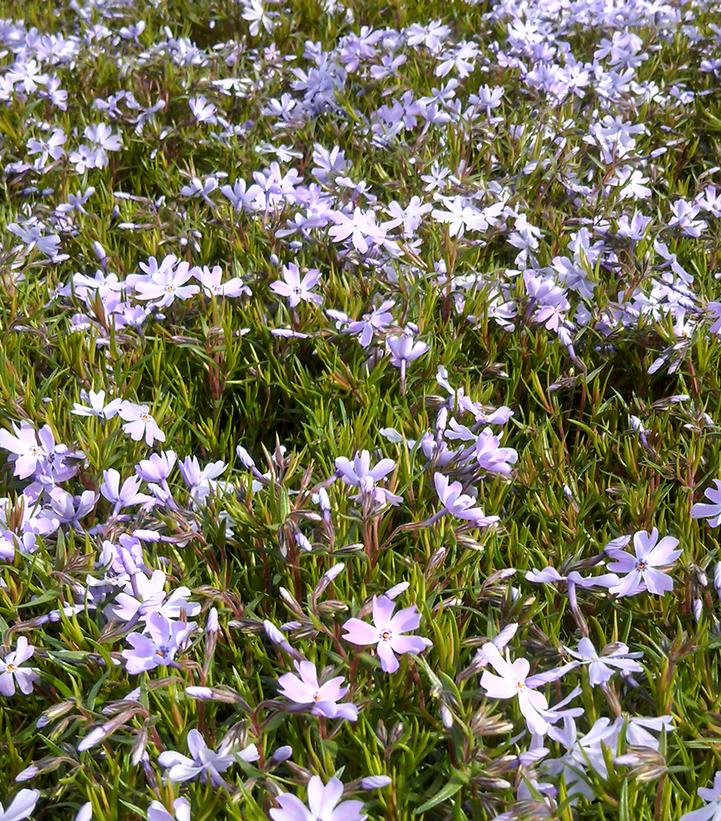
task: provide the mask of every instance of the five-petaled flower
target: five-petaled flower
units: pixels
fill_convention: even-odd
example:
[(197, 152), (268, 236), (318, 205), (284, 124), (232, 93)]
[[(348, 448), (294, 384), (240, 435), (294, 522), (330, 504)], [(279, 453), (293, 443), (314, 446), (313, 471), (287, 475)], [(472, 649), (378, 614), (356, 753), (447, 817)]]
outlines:
[(35, 648), (29, 644), (26, 637), (21, 635), (17, 638), (16, 648), (0, 660), (0, 694), (8, 697), (14, 695), (16, 686), (25, 695), (32, 693), (34, 682), (40, 677), (34, 668), (20, 666), (34, 655)]
[(643, 668), (635, 659), (641, 657), (642, 653), (630, 653), (627, 645), (623, 643), (618, 643), (607, 646), (600, 656), (589, 638), (585, 637), (580, 640), (576, 651), (566, 648), (569, 654), (588, 666), (590, 684), (594, 686), (604, 684), (612, 677), (617, 669), (623, 673), (642, 672)]
[(312, 289), (316, 286), (320, 279), (321, 273), (315, 269), (311, 269), (301, 278), (298, 266), (292, 262), (282, 268), (283, 279), (275, 281), (269, 287), (277, 294), (286, 298), (290, 307), (294, 308), (302, 301), (322, 304), (322, 298), (319, 294), (313, 293)]
[(343, 783), (334, 776), (325, 786), (319, 776), (313, 776), (308, 783), (307, 794), (307, 805), (295, 796), (289, 793), (282, 793), (275, 798), (279, 808), (270, 809), (270, 817), (275, 821), (362, 821), (366, 816), (362, 814), (363, 805), (361, 801), (355, 800), (341, 802), (343, 791)]
[[(213, 751), (207, 744), (198, 730), (192, 728), (187, 737), (187, 742), (190, 758), (175, 751), (166, 751), (160, 754), (157, 762), (167, 770), (167, 779), (173, 782), (181, 782), (199, 778), (203, 783), (208, 782), (213, 786), (227, 786), (221, 775), (235, 762), (235, 757), (231, 750)], [(245, 761), (255, 761), (258, 757), (258, 752), (255, 745), (251, 745), (237, 753)]]
[(295, 661), (296, 673), (286, 673), (278, 678), (279, 692), (284, 696), (295, 703), (308, 707), (313, 714), (333, 719), (340, 718), (355, 721), (358, 715), (357, 707), (350, 703), (336, 703), (348, 693), (348, 687), (343, 685), (344, 678), (339, 676), (329, 679), (320, 685), (316, 668), (311, 661)]
[(404, 635), (409, 631), (417, 629), (420, 623), (420, 615), (415, 605), (402, 609), (393, 616), (394, 602), (384, 595), (374, 597), (372, 602), (373, 618), (373, 625), (356, 618), (352, 618), (346, 621), (342, 628), (347, 632), (342, 637), (352, 643), (360, 646), (375, 644), (383, 672), (393, 673), (399, 669), (399, 663), (395, 655), (409, 653), (416, 654), (423, 652), (431, 643), (428, 639), (414, 635)]
[(660, 596), (673, 589), (673, 580), (661, 568), (669, 568), (683, 552), (675, 549), (678, 544), (678, 539), (668, 536), (658, 540), (659, 533), (656, 527), (651, 532), (641, 531), (636, 532), (633, 537), (634, 554), (627, 553), (618, 547), (606, 547), (606, 553), (613, 561), (608, 564), (608, 570), (618, 574), (626, 574), (617, 584), (609, 588), (610, 592), (620, 597), (646, 591)]
[(531, 732), (538, 735), (543, 735), (548, 731), (549, 723), (541, 714), (548, 709), (547, 698), (533, 687), (538, 683), (528, 676), (530, 665), (526, 659), (520, 658), (511, 663), (503, 657), (494, 643), (488, 642), (481, 647), (485, 658), (496, 671), (497, 675), (486, 670), (481, 677), (481, 685), (486, 691), (487, 698), (510, 699), (517, 697), (520, 709)]

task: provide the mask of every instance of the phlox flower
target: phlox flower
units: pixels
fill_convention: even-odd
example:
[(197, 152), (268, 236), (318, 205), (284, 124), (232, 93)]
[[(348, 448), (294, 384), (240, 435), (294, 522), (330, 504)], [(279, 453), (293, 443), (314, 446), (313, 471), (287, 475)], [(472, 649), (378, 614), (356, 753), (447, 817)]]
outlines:
[(358, 712), (356, 706), (350, 703), (340, 704), (336, 703), (347, 694), (348, 687), (343, 685), (344, 677), (334, 677), (320, 685), (315, 665), (308, 661), (294, 661), (297, 674), (287, 673), (278, 678), (279, 692), (288, 699), (298, 704), (309, 707), (312, 714), (333, 719), (343, 718), (354, 722), (357, 718)]
[(393, 616), (394, 602), (386, 596), (374, 597), (372, 602), (373, 618), (373, 625), (356, 618), (351, 618), (344, 623), (343, 628), (346, 632), (342, 637), (352, 643), (361, 646), (375, 644), (383, 672), (394, 673), (399, 669), (399, 663), (395, 654), (420, 653), (432, 644), (428, 639), (414, 635), (408, 636), (404, 633), (417, 629), (420, 623), (420, 614), (415, 605), (402, 609)]
[(705, 806), (693, 811), (688, 812), (681, 816), (680, 821), (721, 821), (721, 771), (717, 771), (711, 788), (700, 787), (697, 791), (698, 796), (707, 802)]
[(118, 415), (125, 423), (121, 428), (135, 441), (139, 441), (144, 438), (148, 446), (152, 446), (155, 441), (165, 442), (165, 436), (150, 413), (148, 405), (140, 405), (127, 401), (123, 401), (118, 411)]
[(692, 518), (706, 518), (710, 527), (718, 527), (721, 522), (721, 481), (716, 478), (713, 482), (715, 487), (706, 488), (704, 495), (710, 503), (699, 502), (694, 504), (691, 511)]
[(166, 482), (175, 464), (177, 457), (176, 452), (169, 450), (158, 453), (153, 453), (148, 459), (144, 459), (139, 462), (136, 467), (136, 474), (144, 481), (155, 484)]
[(346, 327), (342, 329), (342, 332), (358, 336), (361, 346), (367, 348), (371, 343), (376, 332), (384, 330), (393, 320), (390, 310), (394, 304), (392, 300), (385, 300), (381, 304), (362, 316), (361, 320), (355, 321), (350, 321)]
[(620, 643), (610, 645), (599, 655), (590, 639), (584, 637), (579, 642), (577, 652), (566, 648), (569, 654), (588, 666), (590, 684), (594, 686), (606, 683), (613, 675), (616, 670), (628, 673), (635, 672), (642, 672), (643, 668), (634, 659), (642, 656), (642, 653), (630, 653), (627, 645)]
[(55, 441), (50, 427), (46, 425), (37, 432), (33, 426), (24, 421), (19, 424), (13, 423), (12, 428), (13, 432), (5, 430), (0, 430), (0, 448), (10, 452), (10, 461), (14, 463), (14, 475), (20, 479), (25, 479), (34, 474), (40, 464), (48, 459), (55, 449)]
[(36, 790), (23, 789), (18, 792), (6, 809), (0, 803), (0, 821), (21, 821), (21, 819), (29, 818), (34, 811), (35, 807), (40, 796), (40, 792)]
[(307, 794), (307, 805), (295, 796), (288, 793), (282, 793), (275, 799), (279, 806), (270, 810), (270, 817), (275, 821), (363, 821), (366, 817), (362, 812), (363, 806), (362, 802), (357, 800), (341, 802), (343, 791), (343, 784), (338, 778), (332, 777), (326, 786), (318, 776), (313, 776), (308, 783)]
[(191, 821), (191, 807), (189, 801), (185, 798), (181, 797), (174, 800), (172, 815), (159, 800), (154, 801), (149, 805), (147, 813), (147, 821)]
[(101, 123), (96, 125), (88, 125), (84, 130), (84, 134), (87, 139), (104, 151), (119, 151), (122, 147), (122, 143), (120, 135), (113, 132), (109, 126), (105, 123)]
[[(496, 636), (491, 639), (491, 643), (494, 644), (499, 651), (504, 649), (514, 636), (518, 629), (518, 624), (512, 623), (502, 629)], [(489, 664), (489, 660), (485, 655), (482, 648), (477, 651), (474, 662), (477, 667), (484, 667)]]
[(309, 269), (301, 280), (299, 267), (291, 262), (287, 266), (283, 266), (282, 271), (283, 279), (275, 281), (269, 285), (272, 291), (287, 299), (290, 307), (295, 308), (302, 300), (320, 305), (323, 297), (311, 291), (317, 284), (321, 275), (317, 269)]
[(543, 325), (549, 330), (557, 331), (563, 322), (566, 313), (571, 307), (566, 297), (566, 291), (549, 278), (536, 276), (533, 271), (527, 270), (524, 274), (524, 281), (530, 301), (530, 309), (533, 310), (532, 320)]
[[(235, 761), (235, 757), (229, 750), (215, 751), (209, 748), (198, 730), (193, 729), (188, 732), (187, 742), (190, 758), (175, 751), (164, 751), (158, 758), (158, 763), (167, 770), (167, 778), (172, 782), (181, 782), (191, 780), (199, 777), (202, 783), (209, 782), (213, 786), (222, 786), (226, 785), (222, 775)], [(251, 745), (239, 753), (243, 760), (250, 761), (257, 760), (258, 754), (255, 745)]]
[(113, 515), (117, 515), (123, 508), (140, 504), (146, 505), (153, 502), (152, 496), (139, 492), (141, 480), (137, 475), (126, 478), (121, 485), (119, 472), (114, 469), (103, 470), (103, 482), (100, 488), (101, 495), (114, 505)]
[(485, 516), (481, 507), (474, 507), (475, 501), (471, 496), (462, 493), (463, 487), (459, 481), (450, 482), (449, 478), (440, 473), (434, 473), (434, 482), (436, 490), (446, 512), (456, 517), (473, 523), (478, 527), (487, 527), (500, 521), (498, 516)]
[(219, 483), (217, 479), (227, 468), (227, 464), (220, 460), (207, 464), (201, 469), (198, 459), (194, 456), (177, 463), (183, 479), (190, 489), (190, 495), (194, 503), (199, 506), (203, 505), (210, 494), (214, 492), (219, 486), (224, 487), (228, 483)]
[(243, 18), (250, 23), (249, 29), (251, 36), (256, 36), (260, 33), (261, 26), (269, 33), (273, 31), (275, 24), (272, 16), (266, 9), (262, 0), (243, 0)]
[(73, 408), (71, 412), (76, 415), (89, 417), (93, 416), (103, 419), (109, 419), (117, 414), (122, 404), (123, 400), (119, 399), (115, 399), (105, 403), (106, 393), (103, 389), (97, 392), (91, 390), (86, 393), (81, 390), (81, 398), (88, 402), (88, 405), (83, 405), (79, 403), (73, 403)]
[(222, 274), (222, 270), (220, 266), (216, 264), (212, 269), (207, 266), (201, 268), (197, 267), (193, 269), (193, 273), (197, 280), (200, 282), (204, 292), (208, 297), (219, 296), (234, 298), (243, 295), (250, 295), (251, 291), (238, 276), (221, 283)]
[(350, 238), (353, 245), (359, 253), (364, 254), (368, 251), (369, 246), (368, 239), (379, 241), (384, 237), (385, 230), (376, 224), (375, 214), (370, 210), (364, 211), (356, 206), (351, 217), (341, 211), (332, 212), (332, 218), (335, 224), (329, 229), (329, 235), (337, 243)]
[(699, 207), (682, 199), (677, 199), (671, 206), (672, 216), (668, 222), (668, 227), (677, 227), (685, 234), (692, 237), (699, 237), (705, 230), (707, 226), (706, 222), (700, 219), (696, 219), (700, 209)]
[(194, 118), (200, 123), (216, 124), (219, 119), (215, 116), (218, 109), (203, 96), (199, 95), (198, 97), (191, 97), (188, 101), (189, 107)]
[(360, 499), (367, 498), (378, 504), (389, 503), (393, 505), (398, 504), (402, 501), (402, 497), (398, 496), (383, 488), (377, 487), (375, 483), (384, 479), (396, 466), (394, 461), (390, 459), (381, 459), (375, 466), (371, 467), (370, 460), (370, 454), (366, 449), (357, 453), (352, 461), (344, 457), (338, 457), (335, 461), (336, 471), (345, 484), (360, 488)]
[(167, 619), (178, 619), (183, 612), (188, 616), (196, 616), (200, 611), (200, 603), (187, 601), (191, 591), (185, 586), (174, 588), (168, 595), (165, 591), (166, 575), (162, 570), (154, 570), (150, 576), (136, 571), (126, 585), (124, 592), (119, 593), (110, 606), (113, 614), (120, 620), (127, 622), (137, 618), (146, 623), (154, 613), (159, 613)]
[(189, 184), (180, 188), (180, 195), (188, 198), (199, 197), (212, 207), (215, 207), (211, 196), (218, 188), (218, 181), (216, 176), (207, 176), (201, 179), (193, 175)]
[(245, 181), (241, 179), (234, 182), (232, 187), (229, 185), (224, 185), (220, 187), (220, 191), (230, 202), (235, 211), (239, 211), (243, 210), (252, 211), (256, 208), (256, 201), (261, 190), (259, 186), (254, 184), (248, 187)]
[(388, 337), (386, 341), (390, 355), (391, 363), (394, 367), (400, 368), (401, 372), (401, 381), (404, 383), (407, 364), (414, 361), (424, 354), (429, 350), (429, 346), (425, 343), (420, 341), (415, 341), (412, 333), (407, 331), (402, 334)]
[(636, 747), (643, 747), (658, 751), (660, 746), (659, 740), (650, 731), (660, 733), (664, 731), (669, 732), (673, 730), (673, 719), (671, 715), (664, 715), (656, 717), (630, 716), (619, 716), (613, 724), (618, 735), (625, 729), (625, 739), (627, 744)]
[(125, 665), (128, 673), (135, 675), (162, 665), (171, 666), (174, 658), (179, 649), (185, 644), (196, 626), (196, 622), (189, 622), (171, 621), (159, 612), (153, 612), (148, 617), (146, 625), (147, 634), (134, 632), (127, 636), (126, 640), (133, 648), (122, 651), (121, 655), (125, 660)]
[(625, 574), (616, 585), (609, 588), (610, 592), (620, 597), (646, 591), (659, 596), (673, 589), (673, 580), (661, 568), (666, 568), (673, 564), (683, 551), (675, 549), (679, 542), (675, 538), (667, 536), (658, 541), (659, 531), (654, 527), (651, 532), (639, 531), (633, 535), (634, 554), (627, 553), (618, 547), (606, 546), (606, 552), (613, 561), (608, 564), (608, 569), (614, 573)]
[(75, 496), (61, 488), (56, 486), (49, 492), (50, 504), (50, 510), (43, 511), (43, 515), (48, 515), (52, 518), (56, 518), (60, 523), (69, 524), (75, 524), (94, 509), (98, 497), (92, 490), (84, 491), (80, 496)]
[(61, 128), (55, 128), (47, 139), (40, 139), (30, 138), (27, 143), (29, 156), (37, 155), (35, 162), (36, 167), (43, 168), (49, 159), (56, 160), (65, 154), (63, 147), (67, 137)]
[(21, 634), (17, 641), (15, 650), (7, 654), (0, 662), (0, 694), (7, 697), (14, 696), (16, 685), (22, 694), (27, 695), (33, 692), (33, 684), (40, 677), (34, 668), (20, 666), (34, 655), (35, 648), (29, 644), (26, 637)]
[(588, 733), (582, 736), (578, 735), (575, 719), (567, 715), (564, 719), (562, 729), (552, 727), (549, 732), (550, 736), (566, 748), (566, 753), (559, 758), (550, 760), (544, 763), (544, 771), (556, 777), (564, 776), (569, 796), (582, 796), (591, 801), (595, 797), (586, 772), (589, 768), (605, 780), (609, 776), (603, 748), (611, 749), (615, 747), (617, 734), (614, 726), (606, 716), (595, 721)]
[(518, 456), (516, 451), (512, 448), (500, 447), (500, 438), (494, 434), (492, 430), (487, 427), (477, 437), (474, 452), (475, 457), (479, 465), (484, 471), (505, 476), (510, 476), (512, 472), (512, 465), (516, 463)]
[(533, 734), (544, 735), (550, 726), (541, 713), (549, 708), (545, 695), (532, 688), (538, 684), (529, 676), (530, 664), (526, 659), (516, 659), (512, 664), (503, 657), (494, 643), (488, 642), (481, 647), (485, 658), (496, 671), (497, 675), (486, 670), (481, 677), (481, 685), (486, 691), (486, 697), (505, 700), (517, 697), (521, 712), (526, 720), (529, 729)]
[(156, 307), (168, 307), (177, 299), (187, 299), (199, 292), (199, 287), (193, 284), (187, 285), (188, 280), (193, 276), (193, 272), (188, 261), (183, 261), (171, 269), (160, 270), (153, 276), (149, 278), (139, 278), (134, 283), (135, 292), (138, 299), (146, 301), (152, 301), (152, 305)]

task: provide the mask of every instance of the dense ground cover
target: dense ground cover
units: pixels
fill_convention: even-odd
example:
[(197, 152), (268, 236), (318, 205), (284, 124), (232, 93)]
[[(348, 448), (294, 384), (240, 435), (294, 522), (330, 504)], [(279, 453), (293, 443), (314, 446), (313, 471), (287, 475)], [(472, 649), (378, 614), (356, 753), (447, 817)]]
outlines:
[(22, 818), (278, 819), (439, 818), (721, 819), (721, 593), (719, 441), (721, 418), (719, 260), (721, 229), (721, 14), (715, 2), (577, 0), (420, 2), (79, 0), (54, 4), (32, 1), (0, 5), (0, 147), (3, 169), (0, 205), (0, 768), (5, 821)]

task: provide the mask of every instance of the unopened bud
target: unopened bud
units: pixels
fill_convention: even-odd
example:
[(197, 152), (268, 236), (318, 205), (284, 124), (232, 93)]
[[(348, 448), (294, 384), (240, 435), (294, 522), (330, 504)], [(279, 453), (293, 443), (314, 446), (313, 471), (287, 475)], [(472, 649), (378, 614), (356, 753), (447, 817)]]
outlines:
[(364, 790), (368, 790), (379, 789), (390, 785), (392, 781), (391, 778), (385, 775), (377, 775), (375, 776), (369, 776), (361, 780), (361, 788)]
[(271, 758), (273, 762), (280, 763), (285, 762), (291, 758), (293, 751), (291, 746), (286, 745), (277, 749), (273, 754)]

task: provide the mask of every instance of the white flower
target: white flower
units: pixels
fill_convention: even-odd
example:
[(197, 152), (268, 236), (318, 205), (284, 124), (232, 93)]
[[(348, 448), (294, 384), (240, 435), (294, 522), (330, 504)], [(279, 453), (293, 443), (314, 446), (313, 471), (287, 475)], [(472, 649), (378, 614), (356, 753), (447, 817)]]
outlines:
[(531, 666), (526, 659), (517, 659), (511, 664), (503, 657), (494, 643), (488, 642), (482, 646), (483, 653), (488, 662), (496, 671), (498, 676), (486, 670), (482, 675), (480, 683), (489, 698), (504, 699), (518, 698), (519, 706), (531, 732), (542, 736), (548, 731), (549, 725), (540, 713), (548, 709), (548, 702), (544, 695), (533, 688), (533, 681), (527, 677)]

